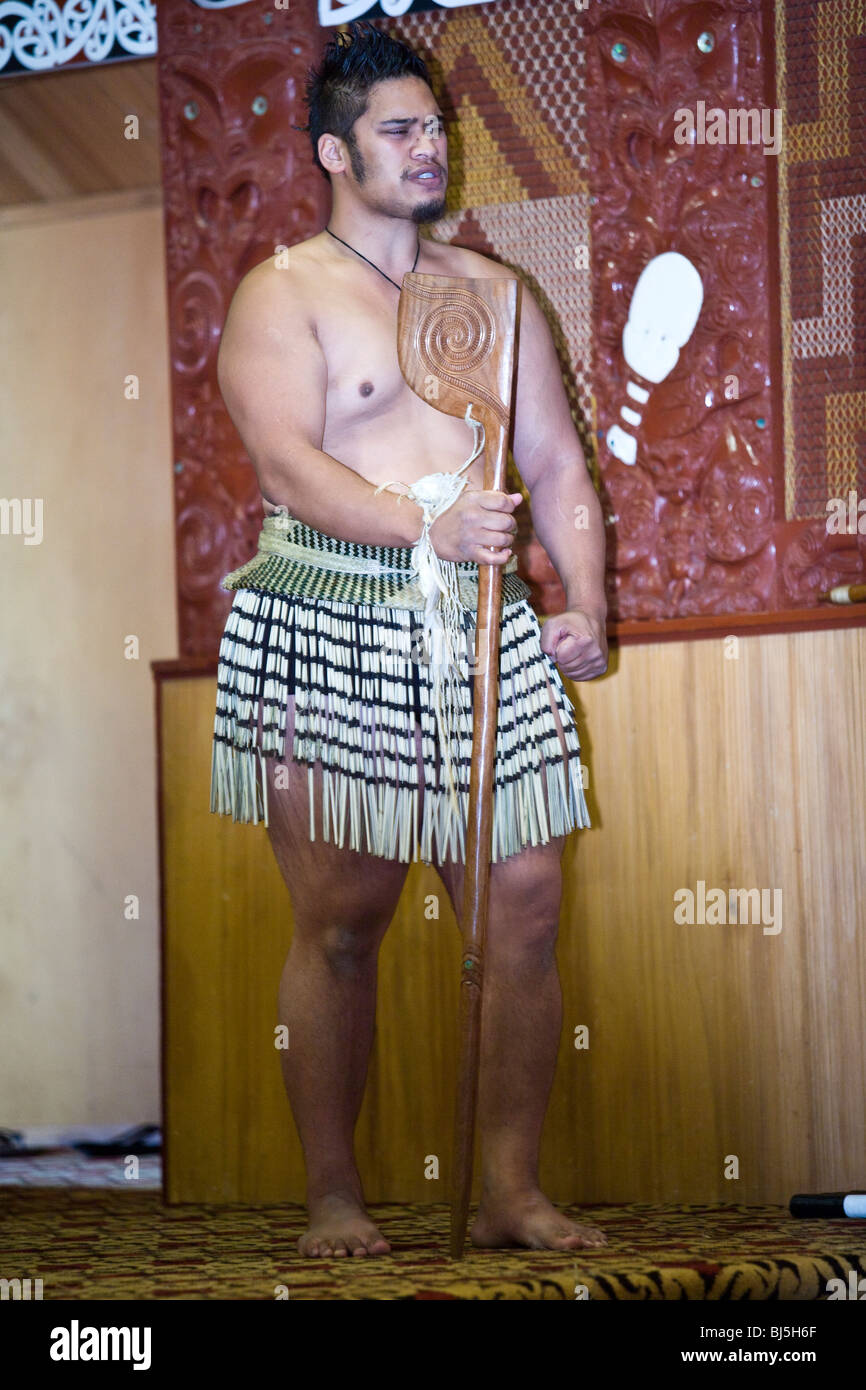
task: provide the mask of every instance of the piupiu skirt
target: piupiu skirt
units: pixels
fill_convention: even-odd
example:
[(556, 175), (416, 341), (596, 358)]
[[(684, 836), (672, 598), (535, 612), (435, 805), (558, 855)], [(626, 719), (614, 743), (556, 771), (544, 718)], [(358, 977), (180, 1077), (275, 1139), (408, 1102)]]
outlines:
[[(448, 736), (458, 795), (448, 788), (432, 701), (429, 655), (423, 640), (424, 600), (411, 573), (411, 548), (363, 545), (333, 538), (290, 517), (265, 517), (256, 557), (221, 581), (234, 596), (220, 645), (212, 760), (210, 810), (243, 822), (268, 824), (266, 758), (286, 759), (287, 700), (295, 696), (292, 759), (309, 766), (310, 836), (315, 837), (313, 767), (320, 762), (324, 839), (344, 848), (404, 862), (464, 861), (472, 739), (474, 629), (476, 618), (478, 565), (468, 562), (457, 564), (465, 636), (460, 659), (459, 703)], [(575, 713), (553, 659), (541, 649), (539, 624), (513, 557), (502, 576), (498, 719), (494, 771), (492, 863), (591, 823), (585, 800)], [(420, 726), (424, 792), (419, 825), (420, 786), (415, 724)], [(568, 756), (564, 755), (551, 701), (556, 705)]]

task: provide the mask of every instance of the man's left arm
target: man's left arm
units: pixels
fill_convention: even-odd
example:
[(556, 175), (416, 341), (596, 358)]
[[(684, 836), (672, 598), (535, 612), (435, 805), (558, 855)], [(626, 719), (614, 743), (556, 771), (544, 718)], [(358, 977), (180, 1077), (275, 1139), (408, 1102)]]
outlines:
[(530, 493), (534, 530), (557, 571), (566, 595), (566, 610), (546, 620), (542, 628), (542, 645), (570, 680), (584, 680), (603, 674), (609, 661), (605, 624), (607, 609), (605, 590), (605, 538), (603, 514), (571, 415), (560, 366), (548, 324), (526, 284), (521, 289), (520, 335), (515, 406), (513, 453), (519, 472)]

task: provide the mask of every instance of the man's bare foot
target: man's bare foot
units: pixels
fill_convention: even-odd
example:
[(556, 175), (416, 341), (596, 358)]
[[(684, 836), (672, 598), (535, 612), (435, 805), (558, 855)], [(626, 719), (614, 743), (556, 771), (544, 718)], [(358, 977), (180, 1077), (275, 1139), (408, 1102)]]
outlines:
[(361, 1257), (390, 1253), (391, 1246), (366, 1213), (364, 1206), (349, 1193), (343, 1194), (334, 1192), (311, 1200), (309, 1204), (309, 1225), (307, 1231), (298, 1240), (299, 1253), (307, 1258), (351, 1255)]
[(564, 1250), (607, 1246), (607, 1238), (600, 1229), (592, 1225), (578, 1224), (558, 1211), (539, 1188), (530, 1188), (523, 1191), (482, 1195), (477, 1217), (469, 1233), (472, 1243), (477, 1246), (498, 1248), (519, 1245), (534, 1249), (549, 1249)]

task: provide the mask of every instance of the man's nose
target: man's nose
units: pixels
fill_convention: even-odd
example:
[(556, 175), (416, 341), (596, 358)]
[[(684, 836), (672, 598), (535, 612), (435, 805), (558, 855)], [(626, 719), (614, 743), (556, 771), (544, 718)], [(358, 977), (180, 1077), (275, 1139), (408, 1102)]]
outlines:
[(429, 132), (422, 128), (413, 146), (412, 155), (435, 160), (438, 156), (438, 147), (442, 132), (441, 127), (437, 124), (436, 130)]

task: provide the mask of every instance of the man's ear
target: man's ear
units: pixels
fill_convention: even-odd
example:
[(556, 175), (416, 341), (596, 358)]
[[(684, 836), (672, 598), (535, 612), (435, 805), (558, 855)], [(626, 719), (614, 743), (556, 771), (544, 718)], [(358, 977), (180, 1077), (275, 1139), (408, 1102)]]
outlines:
[(346, 166), (346, 159), (343, 141), (328, 132), (320, 136), (317, 148), (320, 161), (329, 173), (338, 173), (345, 172)]

